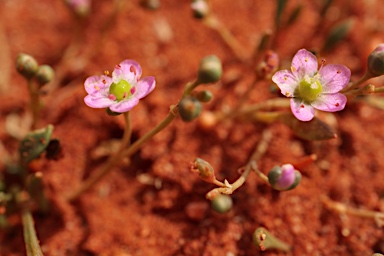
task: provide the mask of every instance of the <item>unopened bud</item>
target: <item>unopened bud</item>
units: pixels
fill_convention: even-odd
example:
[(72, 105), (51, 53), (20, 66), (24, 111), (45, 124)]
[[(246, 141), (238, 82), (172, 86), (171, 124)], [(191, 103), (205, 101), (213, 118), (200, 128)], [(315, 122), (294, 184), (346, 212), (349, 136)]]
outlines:
[(212, 209), (219, 213), (225, 213), (229, 211), (232, 207), (233, 206), (233, 202), (231, 197), (227, 195), (220, 194), (211, 200), (211, 205)]
[(48, 83), (53, 80), (55, 74), (54, 71), (52, 67), (48, 65), (41, 65), (38, 69), (35, 75), (35, 78), (39, 85), (42, 86)]
[(253, 239), (253, 243), (257, 246), (258, 246), (260, 251), (264, 251), (270, 249), (275, 249), (287, 252), (291, 250), (291, 246), (283, 241), (279, 239), (274, 236), (267, 230), (265, 228), (259, 227), (254, 232), (252, 237)]
[(220, 60), (217, 56), (213, 55), (212, 55), (205, 57), (201, 60), (198, 72), (198, 81), (201, 83), (212, 83), (217, 82), (220, 78), (221, 80), (222, 72), (222, 65)]
[(293, 166), (290, 164), (285, 164), (285, 165), (273, 167), (269, 173), (268, 174), (268, 180), (272, 187), (277, 190), (281, 191), (290, 190), (294, 188), (300, 183), (301, 179), (301, 175), (299, 171), (295, 170)]
[(268, 50), (265, 55), (263, 61), (259, 64), (257, 68), (257, 72), (258, 76), (262, 79), (268, 79), (275, 73), (279, 66), (279, 59), (278, 55), (274, 51)]
[(195, 18), (200, 19), (206, 17), (208, 14), (210, 10), (208, 4), (205, 0), (193, 0), (191, 4), (191, 9), (193, 10), (193, 14)]
[(21, 53), (17, 56), (16, 63), (16, 68), (18, 72), (26, 78), (28, 79), (32, 77), (37, 71), (39, 67), (37, 61), (31, 56), (27, 54)]
[(188, 122), (193, 120), (197, 117), (198, 117), (201, 112), (202, 108), (202, 105), (199, 100), (198, 101), (195, 97), (189, 96), (184, 98), (179, 102), (179, 112), (182, 119), (184, 121)]
[(80, 17), (85, 17), (89, 14), (91, 6), (91, 0), (66, 0), (66, 2), (68, 6), (75, 14), (76, 15)]
[(368, 70), (375, 76), (379, 76), (384, 75), (384, 43), (379, 45), (372, 51), (368, 58)]
[(202, 90), (204, 91), (194, 92), (191, 94), (196, 97), (200, 102), (208, 102), (212, 100), (213, 96), (213, 95), (210, 91), (206, 90)]
[(206, 161), (200, 158), (196, 158), (193, 163), (191, 170), (194, 172), (199, 173), (200, 178), (207, 182), (213, 183), (216, 179), (214, 171), (214, 168)]
[(150, 10), (155, 10), (159, 8), (160, 8), (161, 2), (160, 4), (160, 0), (141, 0), (141, 2), (140, 2), (142, 6)]

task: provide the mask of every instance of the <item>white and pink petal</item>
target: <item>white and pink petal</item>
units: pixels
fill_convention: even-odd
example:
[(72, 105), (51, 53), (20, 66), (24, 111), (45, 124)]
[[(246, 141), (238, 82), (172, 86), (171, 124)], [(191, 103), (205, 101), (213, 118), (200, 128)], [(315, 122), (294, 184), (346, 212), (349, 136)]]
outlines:
[(277, 85), (281, 91), (281, 93), (287, 97), (294, 97), (295, 92), (297, 87), (299, 83), (296, 78), (290, 71), (286, 70), (280, 70), (282, 71), (277, 71), (272, 77), (272, 81), (277, 84)]
[(148, 76), (138, 81), (138, 82), (136, 85), (134, 95), (131, 97), (136, 97), (139, 99), (143, 98), (144, 97), (154, 90), (154, 89), (156, 85), (155, 78), (152, 76)]
[(122, 113), (127, 112), (131, 110), (139, 103), (139, 99), (135, 97), (131, 97), (131, 98), (123, 100), (119, 102), (115, 103), (109, 107), (111, 111), (118, 113)]
[(291, 98), (290, 102), (291, 110), (295, 117), (301, 121), (310, 121), (314, 116), (315, 111), (313, 107), (309, 104), (304, 102), (302, 99), (298, 98)]
[(92, 95), (93, 94), (97, 94), (101, 93), (105, 91), (105, 89), (108, 89), (112, 82), (112, 80), (110, 77), (102, 75), (103, 76), (92, 76), (87, 78), (84, 83), (84, 86), (87, 93)]
[(140, 78), (142, 74), (142, 70), (140, 64), (133, 60), (125, 60), (120, 63), (120, 64), (116, 65), (114, 70), (112, 74), (112, 78), (114, 83), (118, 83), (120, 80), (124, 80), (131, 84), (131, 85), (135, 85), (136, 83)]
[(323, 94), (319, 95), (317, 99), (310, 103), (315, 108), (323, 111), (332, 112), (343, 110), (345, 106), (347, 101), (347, 97), (343, 94), (339, 93), (336, 93), (332, 94)]
[(322, 89), (323, 93), (334, 93), (338, 92), (346, 87), (350, 81), (351, 71), (345, 66), (343, 65), (331, 64), (329, 65), (323, 66), (319, 72), (320, 77), (319, 80), (322, 85)]
[(300, 80), (304, 78), (305, 74), (311, 77), (314, 76), (317, 71), (318, 67), (318, 64), (316, 56), (312, 53), (304, 49), (300, 49), (295, 55), (292, 60), (292, 64), (291, 69), (292, 73), (296, 76), (296, 78)]
[(90, 107), (95, 108), (105, 108), (109, 107), (115, 103), (116, 102), (102, 95), (92, 96), (94, 95), (87, 95), (84, 99), (85, 104)]

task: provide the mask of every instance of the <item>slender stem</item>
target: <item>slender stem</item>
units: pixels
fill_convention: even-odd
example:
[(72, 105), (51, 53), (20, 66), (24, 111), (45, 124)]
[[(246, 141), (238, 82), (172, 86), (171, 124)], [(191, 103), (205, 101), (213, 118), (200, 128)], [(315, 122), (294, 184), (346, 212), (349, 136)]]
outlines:
[(197, 86), (201, 84), (200, 81), (196, 80), (196, 81), (188, 83), (185, 88), (183, 93), (182, 98), (183, 98), (191, 94), (191, 93)]
[(37, 128), (37, 125), (39, 121), (39, 112), (40, 108), (39, 95), (39, 89), (37, 85), (33, 83), (32, 79), (28, 79), (28, 86), (30, 97), (30, 107), (32, 114), (32, 121), (31, 130), (33, 130)]
[[(82, 183), (79, 188), (69, 195), (67, 198), (68, 201), (73, 201), (77, 199), (83, 193), (87, 191), (92, 187), (99, 181), (108, 173), (119, 163), (121, 159), (130, 157), (140, 149), (144, 144), (146, 142), (170, 124), (178, 115), (177, 107), (172, 106), (170, 111), (168, 115), (159, 124), (146, 134), (134, 143), (127, 148), (126, 147), (129, 142), (129, 137), (125, 134), (131, 133), (131, 129), (126, 127), (125, 132), (123, 138), (123, 142), (121, 146), (119, 151), (110, 157), (106, 164), (89, 178)], [(129, 123), (129, 117), (130, 116), (126, 115), (126, 124)]]
[(374, 89), (374, 93), (384, 93), (384, 87), (379, 87)]
[(29, 210), (28, 209), (24, 209), (22, 213), (22, 220), (23, 226), (24, 240), (26, 248), (27, 256), (43, 256), (36, 233), (32, 216)]
[(142, 146), (146, 142), (153, 137), (158, 133), (169, 125), (178, 115), (178, 110), (177, 106), (171, 106), (170, 110), (168, 114), (159, 124), (146, 134), (134, 143), (122, 153), (124, 157), (129, 157), (131, 156), (139, 150)]
[(267, 129), (263, 134), (260, 142), (255, 150), (252, 154), (246, 166), (239, 169), (245, 169), (241, 175), (234, 183), (230, 184), (228, 182), (224, 182), (224, 186), (217, 188), (213, 189), (207, 193), (206, 197), (211, 199), (211, 195), (215, 195), (219, 193), (222, 194), (227, 194), (227, 195), (231, 194), (240, 187), (244, 184), (249, 174), (252, 170), (261, 174), (264, 176), (264, 180), (266, 178), (268, 185), (268, 178), (258, 170), (257, 166), (256, 161), (260, 159), (265, 153), (272, 137), (271, 133)]
[(349, 207), (344, 204), (336, 202), (332, 200), (327, 196), (323, 195), (321, 198), (322, 203), (329, 209), (334, 211), (340, 214), (348, 214), (354, 216), (365, 218), (369, 218), (374, 219), (377, 223), (378, 225), (383, 226), (384, 226), (384, 214), (383, 212), (373, 211), (362, 209), (360, 209)]
[(243, 49), (244, 49), (239, 42), (231, 33), (214, 15), (210, 14), (204, 18), (203, 23), (208, 27), (212, 29), (217, 31), (223, 40), (233, 52), (239, 60), (244, 60), (246, 55), (244, 53)]
[(348, 92), (357, 88), (362, 84), (368, 80), (374, 77), (368, 70), (359, 80), (353, 83), (341, 91), (343, 93), (344, 93)]
[(132, 129), (130, 115), (130, 111), (124, 113), (124, 115), (125, 125), (124, 132), (122, 140), (120, 147), (118, 151), (124, 150), (125, 148), (129, 146), (131, 141)]
[(217, 117), (222, 120), (229, 118), (237, 118), (237, 117), (250, 119), (248, 118), (251, 117), (255, 119), (262, 118), (260, 115), (256, 115), (257, 111), (264, 110), (268, 110), (276, 108), (289, 108), (290, 104), (288, 99), (280, 98), (276, 98), (278, 99), (272, 99), (256, 104), (244, 107), (240, 109), (232, 111), (225, 115), (219, 116)]

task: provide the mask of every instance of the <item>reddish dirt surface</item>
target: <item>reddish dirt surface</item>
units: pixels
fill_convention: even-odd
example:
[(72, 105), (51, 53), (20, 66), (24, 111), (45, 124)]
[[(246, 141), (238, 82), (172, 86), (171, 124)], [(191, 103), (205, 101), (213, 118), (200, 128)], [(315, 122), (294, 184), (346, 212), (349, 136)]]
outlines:
[[(36, 229), (45, 255), (312, 255), (370, 255), (374, 252), (384, 253), (384, 231), (372, 220), (340, 214), (324, 207), (320, 199), (322, 194), (349, 207), (384, 212), (384, 160), (382, 153), (384, 142), (384, 112), (359, 101), (349, 102), (345, 110), (334, 115), (335, 119), (331, 118), (339, 138), (320, 142), (309, 142), (296, 138), (290, 129), (282, 124), (263, 125), (229, 120), (209, 130), (202, 129), (198, 122), (184, 123), (178, 119), (144, 146), (132, 159), (132, 165), (120, 165), (74, 204), (67, 203), (63, 197), (78, 186), (82, 180), (98, 169), (107, 158), (93, 158), (91, 152), (103, 142), (113, 138), (120, 138), (123, 132), (123, 116), (109, 117), (104, 110), (89, 109), (83, 102), (84, 93), (83, 82), (87, 76), (100, 74), (105, 70), (111, 71), (115, 65), (124, 59), (135, 59), (142, 65), (144, 75), (156, 76), (157, 88), (132, 110), (133, 140), (137, 139), (166, 116), (170, 105), (176, 104), (186, 83), (194, 79), (200, 58), (214, 53), (223, 61), (224, 73), (222, 81), (206, 88), (214, 92), (215, 100), (203, 106), (205, 110), (217, 110), (231, 108), (253, 80), (253, 68), (238, 60), (217, 34), (192, 17), (188, 1), (162, 1), (160, 9), (152, 11), (141, 8), (137, 1), (127, 1), (105, 32), (105, 37), (101, 42), (100, 33), (113, 10), (113, 1), (94, 1), (91, 14), (84, 24), (85, 28), (78, 51), (65, 65), (60, 60), (71, 39), (76, 24), (66, 6), (60, 1), (5, 0), (0, 2), (0, 59), (2, 92), (0, 98), (0, 139), (9, 152), (15, 152), (18, 144), (5, 130), (5, 118), (11, 113), (25, 114), (29, 100), (26, 83), (14, 69), (14, 58), (20, 52), (31, 54), (41, 63), (51, 64), (61, 75), (58, 88), (42, 98), (44, 105), (40, 127), (50, 123), (55, 126), (53, 135), (62, 142), (64, 157), (57, 161), (41, 161), (38, 171), (43, 172), (47, 193), (51, 201), (51, 211), (45, 215), (34, 212)], [(366, 58), (377, 43), (384, 42), (383, 30), (374, 29), (384, 25), (384, 1), (336, 1), (323, 19), (319, 15), (319, 1), (307, 1), (288, 1), (288, 13), (300, 2), (305, 6), (296, 23), (282, 30), (276, 40), (275, 49), (282, 60), (282, 66), (287, 67), (292, 56), (300, 48), (317, 49), (322, 46), (326, 34), (332, 25), (351, 17), (355, 20), (352, 32), (332, 50), (322, 54), (328, 63), (339, 63), (350, 67), (353, 81), (363, 74)], [(251, 173), (245, 184), (232, 195), (234, 205), (230, 212), (220, 215), (209, 208), (205, 195), (213, 186), (201, 180), (187, 168), (194, 157), (201, 157), (213, 165), (220, 180), (234, 181), (238, 176), (237, 169), (245, 164), (266, 128), (274, 135), (266, 153), (259, 163), (260, 169), (265, 173), (274, 166), (289, 162), (297, 162), (306, 155), (317, 154), (318, 160), (302, 169), (303, 180), (297, 188), (288, 192), (276, 192)], [(275, 1), (225, 0), (211, 0), (214, 13), (237, 38), (247, 56), (251, 56), (264, 30), (273, 28)], [(0, 231), (0, 255), (9, 256), (25, 255), (21, 223), (17, 214), (8, 217), (12, 227)], [(259, 226), (266, 227), (270, 232), (293, 246), (290, 253), (275, 251), (260, 252), (252, 242), (252, 233)], [(258, 83), (251, 93), (249, 104), (278, 96), (270, 91), (270, 81)], [(384, 79), (374, 79), (375, 85), (384, 86)]]

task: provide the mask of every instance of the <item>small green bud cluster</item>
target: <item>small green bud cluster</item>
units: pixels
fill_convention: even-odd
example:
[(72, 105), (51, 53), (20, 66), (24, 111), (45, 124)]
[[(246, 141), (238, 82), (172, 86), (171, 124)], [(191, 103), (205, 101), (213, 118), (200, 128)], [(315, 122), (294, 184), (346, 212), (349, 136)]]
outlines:
[(35, 58), (29, 55), (24, 53), (21, 53), (17, 56), (16, 61), (16, 68), (19, 73), (27, 79), (29, 80), (33, 78), (39, 85), (41, 87), (46, 84), (53, 80), (54, 76), (54, 71), (51, 66), (47, 65), (39, 65), (35, 59)]

